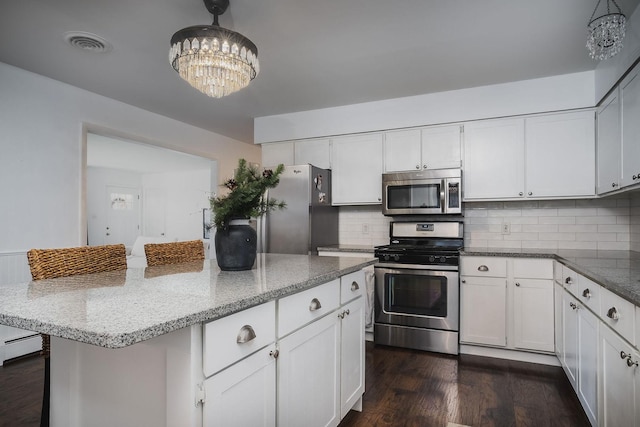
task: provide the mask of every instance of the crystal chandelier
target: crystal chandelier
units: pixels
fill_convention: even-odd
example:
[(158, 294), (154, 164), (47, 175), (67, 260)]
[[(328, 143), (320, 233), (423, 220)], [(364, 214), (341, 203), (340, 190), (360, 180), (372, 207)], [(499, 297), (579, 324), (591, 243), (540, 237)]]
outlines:
[[(598, 0), (588, 26), (589, 33), (586, 46), (590, 53), (591, 58), (599, 60), (609, 59), (619, 53), (623, 46), (622, 42), (625, 36), (625, 26), (626, 20), (624, 15), (615, 0), (607, 0), (607, 13), (594, 19), (596, 13), (600, 4), (601, 0)], [(610, 6), (610, 1), (614, 4), (618, 12), (611, 13)]]
[(213, 25), (202, 25), (187, 27), (175, 33), (172, 37), (169, 59), (173, 67), (185, 81), (198, 90), (211, 97), (219, 98), (230, 94), (246, 87), (259, 73), (258, 53), (255, 44), (239, 33), (220, 27), (218, 23), (218, 16), (224, 13), (229, 5), (229, 0), (204, 0), (205, 7), (214, 16)]

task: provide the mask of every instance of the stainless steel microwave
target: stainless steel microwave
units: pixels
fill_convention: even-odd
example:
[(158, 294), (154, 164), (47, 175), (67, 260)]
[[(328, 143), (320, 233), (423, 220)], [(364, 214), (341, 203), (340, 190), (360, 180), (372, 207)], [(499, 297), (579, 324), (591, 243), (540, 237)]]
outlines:
[(404, 215), (443, 214), (462, 214), (462, 182), (460, 169), (434, 169), (421, 171), (382, 174), (382, 213), (387, 216)]

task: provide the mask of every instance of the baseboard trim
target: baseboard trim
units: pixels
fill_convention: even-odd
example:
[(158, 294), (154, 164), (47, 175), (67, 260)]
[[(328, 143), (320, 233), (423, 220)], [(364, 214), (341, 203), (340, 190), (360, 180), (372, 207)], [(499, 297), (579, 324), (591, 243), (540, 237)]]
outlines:
[(552, 366), (561, 366), (559, 361), (556, 355), (535, 353), (529, 352), (494, 348), (461, 344), (459, 348), (459, 353), (461, 354), (474, 355), (488, 357), (525, 362), (534, 363)]

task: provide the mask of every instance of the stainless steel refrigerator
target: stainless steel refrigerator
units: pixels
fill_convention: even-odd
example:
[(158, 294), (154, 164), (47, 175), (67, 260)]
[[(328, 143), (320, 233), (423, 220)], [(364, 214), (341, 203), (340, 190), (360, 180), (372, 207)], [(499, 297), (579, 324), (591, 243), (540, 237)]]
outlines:
[(257, 220), (258, 244), (258, 252), (297, 254), (309, 254), (316, 255), (318, 246), (338, 245), (338, 208), (331, 205), (331, 171), (327, 169), (321, 169), (309, 164), (302, 165), (286, 166), (280, 177), (280, 181), (277, 187), (269, 190), (268, 197), (286, 201), (286, 209), (272, 211)]

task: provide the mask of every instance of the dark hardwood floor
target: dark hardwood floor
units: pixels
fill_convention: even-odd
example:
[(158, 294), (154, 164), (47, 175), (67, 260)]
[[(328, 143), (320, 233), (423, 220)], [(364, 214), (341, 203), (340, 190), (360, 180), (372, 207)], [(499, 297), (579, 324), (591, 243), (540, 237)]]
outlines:
[(487, 426), (525, 426), (529, 427), (556, 426), (590, 426), (589, 422), (561, 368), (528, 363), (516, 362), (468, 355), (450, 356), (426, 352), (375, 345), (368, 341), (366, 356), (366, 391), (364, 396), (362, 413), (351, 411), (338, 427), (380, 427), (385, 426), (446, 427), (449, 422), (476, 427)]
[[(366, 357), (366, 388), (362, 414), (351, 410), (339, 427), (381, 427), (385, 426), (446, 427), (449, 422), (477, 427), (486, 426), (558, 426), (589, 426), (588, 421), (561, 368), (464, 355), (458, 357), (375, 345), (368, 342)], [(37, 356), (15, 361), (0, 367), (0, 427), (27, 427), (39, 425), (44, 373), (44, 360)]]

